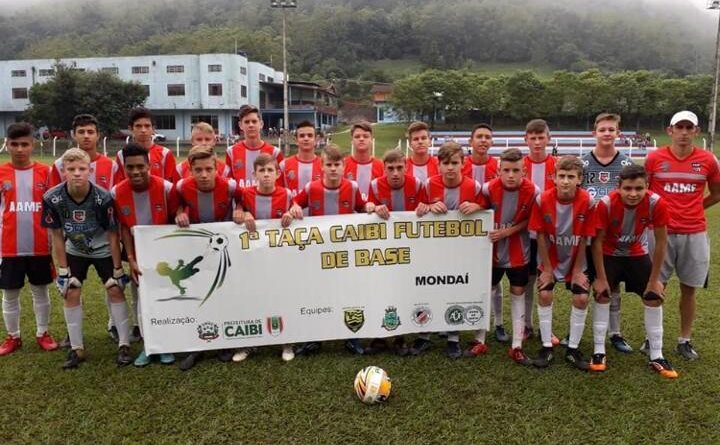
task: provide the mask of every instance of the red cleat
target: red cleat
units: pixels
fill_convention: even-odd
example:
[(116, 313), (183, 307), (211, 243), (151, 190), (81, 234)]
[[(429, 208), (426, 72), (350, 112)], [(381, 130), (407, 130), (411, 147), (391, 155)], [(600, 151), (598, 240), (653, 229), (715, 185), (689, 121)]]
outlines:
[(474, 342), (464, 353), (464, 357), (476, 357), (486, 353), (489, 349), (486, 343)]
[(10, 354), (18, 349), (22, 346), (22, 340), (18, 337), (16, 338), (8, 335), (5, 340), (0, 346), (0, 356), (4, 356)]
[(509, 348), (508, 353), (509, 357), (515, 362), (522, 365), (529, 366), (533, 364), (533, 361), (527, 357), (522, 348)]
[(37, 343), (40, 347), (42, 349), (46, 351), (53, 351), (58, 349), (58, 345), (51, 335), (46, 331), (40, 336), (36, 338)]

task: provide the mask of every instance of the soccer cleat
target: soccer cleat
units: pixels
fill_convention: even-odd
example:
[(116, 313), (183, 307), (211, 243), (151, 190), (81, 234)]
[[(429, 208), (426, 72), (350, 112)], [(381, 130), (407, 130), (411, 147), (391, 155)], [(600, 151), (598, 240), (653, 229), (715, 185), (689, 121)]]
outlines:
[(552, 362), (554, 358), (553, 349), (552, 347), (542, 347), (539, 352), (538, 356), (533, 362), (533, 366), (540, 368), (545, 368), (549, 366)]
[(688, 340), (683, 343), (679, 343), (676, 348), (676, 352), (680, 355), (687, 360), (695, 360), (699, 359), (699, 355), (694, 349), (693, 345)]
[(495, 336), (497, 341), (501, 343), (508, 343), (510, 340), (510, 338), (506, 332), (503, 325), (498, 325), (500, 326), (495, 326)]
[(118, 343), (119, 339), (118, 332), (116, 326), (111, 326), (108, 330), (108, 334), (114, 343)]
[(51, 335), (46, 331), (40, 336), (36, 337), (37, 344), (41, 347), (40, 348), (46, 351), (53, 351), (58, 349), (58, 345)]
[(174, 354), (168, 353), (162, 353), (164, 354), (160, 354), (160, 363), (164, 365), (170, 365), (175, 363), (175, 358)]
[(359, 339), (349, 339), (345, 341), (345, 348), (350, 352), (357, 355), (361, 355), (365, 352), (361, 344)]
[(189, 370), (195, 366), (202, 358), (202, 352), (198, 351), (194, 351), (196, 352), (191, 352), (185, 357), (180, 361), (178, 366), (180, 370), (185, 371)]
[(595, 372), (602, 372), (607, 369), (606, 358), (606, 354), (597, 353), (593, 354), (589, 366), (589, 370)]
[(674, 379), (680, 377), (677, 371), (673, 369), (673, 368), (667, 360), (663, 358), (648, 361), (648, 365), (652, 371), (656, 372), (663, 377), (670, 379)]
[(236, 351), (233, 349), (223, 349), (219, 351), (218, 350), (217, 357), (220, 362), (227, 363), (233, 360), (233, 357)]
[(623, 337), (619, 334), (615, 334), (610, 337), (610, 341), (615, 349), (619, 352), (626, 353), (632, 353), (633, 349)]
[(385, 339), (380, 339), (376, 338), (371, 341), (368, 347), (364, 349), (364, 355), (372, 355), (384, 351), (387, 347), (387, 343)]
[(144, 350), (142, 350), (138, 356), (136, 358), (133, 363), (134, 366), (140, 368), (144, 367), (150, 364), (151, 362), (150, 357), (146, 354)]
[(250, 350), (246, 348), (242, 348), (237, 350), (234, 354), (232, 358), (233, 363), (234, 362), (241, 362), (248, 358), (250, 354)]
[(116, 363), (120, 367), (126, 366), (134, 362), (133, 361), (130, 354), (130, 349), (128, 345), (123, 345), (118, 348)]
[(284, 345), (283, 348), (281, 356), (282, 360), (286, 362), (292, 361), (294, 359), (295, 355), (292, 345)]
[(399, 356), (405, 356), (409, 354), (409, 349), (402, 336), (400, 336), (395, 338), (393, 342), (392, 349), (395, 354)]
[(78, 368), (80, 364), (85, 360), (85, 353), (83, 349), (79, 349), (75, 350), (70, 350), (67, 357), (66, 361), (62, 364), (62, 369), (66, 370)]
[(141, 334), (139, 326), (135, 325), (133, 328), (130, 335), (129, 340), (132, 343), (138, 342), (143, 340), (143, 338)]
[(409, 351), (409, 355), (417, 356), (425, 352), (431, 347), (432, 343), (430, 340), (421, 338), (416, 338), (412, 346)]
[(649, 340), (645, 339), (640, 348), (639, 347), (639, 352), (649, 357), (649, 348), (650, 350), (649, 344)]
[(589, 363), (585, 359), (582, 354), (580, 350), (576, 348), (570, 348), (566, 348), (565, 359), (566, 361), (576, 367), (577, 369), (586, 371), (589, 370)]
[(515, 362), (522, 365), (528, 366), (533, 365), (533, 361), (527, 357), (522, 348), (509, 348), (508, 353), (509, 357)]
[(448, 358), (454, 359), (458, 359), (463, 356), (463, 352), (460, 346), (460, 343), (456, 341), (448, 341), (445, 349), (445, 353)]
[(296, 356), (303, 355), (307, 355), (312, 354), (318, 352), (321, 348), (321, 342), (308, 342), (303, 344), (299, 347), (295, 349)]
[(64, 339), (59, 343), (59, 348), (63, 349), (67, 349), (71, 348), (71, 344), (70, 342), (69, 335), (66, 335)]
[(477, 342), (473, 342), (468, 349), (464, 352), (464, 356), (469, 357), (476, 357), (486, 353), (489, 349), (486, 343)]
[(0, 346), (0, 356), (4, 356), (9, 354), (22, 347), (22, 342), (20, 337), (13, 337), (9, 334), (5, 339), (5, 340)]

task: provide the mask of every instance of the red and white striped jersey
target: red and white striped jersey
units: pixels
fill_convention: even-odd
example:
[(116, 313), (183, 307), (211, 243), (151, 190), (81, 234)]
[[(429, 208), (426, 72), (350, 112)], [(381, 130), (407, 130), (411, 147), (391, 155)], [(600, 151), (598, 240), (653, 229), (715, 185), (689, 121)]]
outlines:
[(242, 189), (242, 206), (244, 210), (251, 213), (255, 219), (276, 219), (281, 218), (284, 213), (288, 211), (292, 204), (292, 192), (288, 189), (284, 187), (276, 187), (271, 194), (264, 194), (259, 191), (257, 187), (249, 187)]
[[(184, 159), (181, 163), (177, 165), (176, 169), (179, 180), (180, 179), (186, 178), (191, 176), (191, 171), (189, 163), (187, 159)], [(216, 170), (218, 175), (224, 175), (226, 167), (225, 163), (219, 159), (216, 159)]]
[(254, 169), (253, 164), (255, 160), (260, 153), (265, 153), (273, 156), (279, 164), (284, 158), (282, 151), (277, 147), (265, 142), (258, 148), (250, 148), (246, 146), (244, 141), (240, 141), (227, 149), (225, 163), (226, 164), (224, 176), (235, 180), (240, 188), (258, 185), (253, 176)]
[(649, 253), (647, 235), (647, 229), (664, 227), (668, 225), (670, 216), (665, 200), (655, 193), (648, 192), (640, 203), (633, 207), (628, 207), (623, 203), (619, 192), (616, 190), (603, 197), (597, 203), (595, 211), (597, 229), (606, 231), (603, 241), (603, 251), (605, 255), (628, 257), (641, 256)]
[(293, 201), (304, 208), (308, 207), (310, 216), (317, 216), (359, 213), (364, 211), (365, 201), (359, 189), (358, 184), (354, 181), (343, 179), (337, 188), (328, 188), (323, 185), (323, 179), (308, 183), (298, 194)]
[(115, 213), (120, 224), (130, 228), (136, 225), (159, 225), (172, 223), (178, 206), (176, 195), (172, 193), (173, 184), (159, 177), (151, 175), (148, 189), (139, 193), (132, 189), (129, 180), (124, 180), (112, 188), (111, 193), (114, 199)]
[(463, 176), (462, 182), (456, 187), (445, 187), (441, 174), (432, 177), (425, 183), (426, 203), (431, 204), (438, 202), (444, 202), (448, 210), (457, 210), (462, 202), (472, 202), (478, 204), (487, 209), (487, 203), (484, 197), (481, 193), (482, 186), (476, 181), (468, 177)]
[(471, 156), (466, 156), (462, 170), (463, 175), (480, 183), (481, 185), (497, 177), (498, 173), (498, 163), (496, 158), (490, 156), (486, 162), (477, 164), (473, 161)]
[(344, 177), (349, 180), (357, 182), (363, 197), (363, 199), (367, 199), (370, 183), (374, 179), (378, 178), (384, 175), (384, 165), (382, 161), (372, 156), (369, 161), (364, 163), (360, 163), (351, 156), (345, 157), (344, 166)]
[[(533, 207), (529, 225), (529, 229), (537, 233), (537, 237), (545, 236), (549, 246), (549, 254), (555, 278), (559, 281), (571, 282), (573, 270), (579, 248), (585, 248), (585, 244), (580, 244), (582, 238), (595, 236), (595, 225), (591, 198), (587, 191), (578, 187), (573, 200), (568, 202), (560, 201), (557, 196), (557, 192), (554, 187), (537, 196)], [(538, 269), (543, 270), (542, 263)]]
[[(114, 185), (120, 182), (123, 178), (122, 172), (117, 163), (106, 156), (98, 154), (97, 158), (90, 163), (90, 176), (89, 180), (96, 185), (109, 191)], [(65, 181), (62, 162), (62, 158), (59, 158), (53, 162), (51, 170), (50, 183), (51, 187)]]
[(411, 157), (408, 157), (406, 161), (406, 174), (415, 177), (423, 184), (428, 178), (439, 174), (439, 162), (436, 157), (430, 156), (427, 163), (420, 165), (413, 162)]
[(418, 204), (427, 200), (423, 184), (420, 180), (413, 176), (406, 175), (404, 185), (397, 189), (393, 189), (388, 182), (387, 177), (383, 176), (372, 181), (369, 192), (368, 201), (372, 202), (376, 205), (386, 205), (389, 211), (414, 211)]
[(34, 163), (26, 169), (15, 168), (10, 162), (0, 166), (0, 214), (2, 219), (0, 223), (0, 254), (4, 257), (33, 256), (41, 256), (50, 255), (50, 242), (48, 230), (41, 226), (43, 194), (50, 189), (50, 170), (48, 166), (38, 163)]
[(322, 159), (317, 155), (313, 160), (309, 162), (302, 161), (295, 155), (280, 162), (280, 170), (281, 174), (280, 181), (281, 185), (291, 190), (294, 196), (310, 182), (321, 179), (322, 175)]
[(176, 193), (179, 205), (185, 209), (192, 224), (227, 221), (232, 220), (232, 212), (235, 204), (241, 202), (242, 192), (235, 181), (218, 175), (216, 179), (215, 188), (209, 192), (199, 191), (195, 178), (183, 178), (175, 184), (173, 193)]
[[(155, 144), (149, 149), (148, 153), (150, 165), (150, 174), (156, 176), (160, 177), (173, 183), (177, 182), (179, 178), (176, 166), (176, 159), (170, 150), (165, 147)], [(122, 150), (117, 152), (116, 161), (120, 169), (120, 178), (125, 180), (124, 160)]]
[(542, 193), (555, 187), (554, 177), (555, 173), (556, 158), (548, 154), (543, 162), (534, 162), (529, 156), (525, 156), (523, 159), (526, 177), (536, 185)]
[[(529, 220), (533, 204), (540, 192), (536, 185), (527, 179), (523, 179), (519, 187), (513, 190), (509, 190), (504, 187), (500, 178), (496, 178), (482, 185), (482, 193), (486, 199), (489, 207), (494, 210), (494, 230), (509, 228)], [(529, 263), (530, 257), (530, 242), (528, 229), (524, 229), (508, 237), (502, 239), (494, 243), (493, 266), (501, 268), (510, 268), (521, 267)]]

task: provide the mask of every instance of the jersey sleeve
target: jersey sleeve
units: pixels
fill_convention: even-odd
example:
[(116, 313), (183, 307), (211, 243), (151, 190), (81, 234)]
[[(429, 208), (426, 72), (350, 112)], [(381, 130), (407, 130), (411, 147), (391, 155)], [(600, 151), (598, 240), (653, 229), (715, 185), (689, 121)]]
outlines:
[(168, 223), (173, 223), (175, 215), (179, 206), (179, 199), (177, 194), (174, 189), (174, 185), (169, 181), (165, 181), (163, 185), (167, 203)]
[(50, 201), (47, 197), (43, 197), (42, 206), (42, 218), (41, 225), (46, 228), (53, 229), (58, 229), (62, 228), (62, 222), (59, 215), (58, 211), (55, 207)]
[(540, 205), (541, 199), (541, 195), (538, 195), (533, 203), (529, 222), (528, 227), (529, 230), (540, 233), (543, 233), (542, 214), (542, 210)]
[(176, 161), (175, 157), (172, 152), (168, 148), (168, 152), (165, 161), (164, 169), (164, 173), (165, 179), (173, 183), (177, 182), (180, 178), (177, 169)]
[(278, 162), (278, 164), (279, 174), (276, 182), (276, 186), (281, 187), (289, 187), (289, 186), (287, 182), (286, 171), (286, 162), (287, 161), (283, 160)]
[(708, 175), (707, 179), (708, 183), (716, 183), (720, 182), (720, 164), (718, 163), (718, 159), (714, 154), (710, 153), (709, 156), (710, 161), (709, 162), (709, 168)]
[(304, 188), (297, 194), (293, 200), (294, 203), (299, 205), (300, 207), (305, 208), (308, 206), (308, 199), (310, 187), (312, 183), (311, 181), (310, 183), (306, 184)]
[(652, 219), (652, 225), (655, 227), (665, 227), (670, 223), (670, 217), (666, 199), (660, 198), (655, 205), (653, 214)]
[(61, 183), (62, 182), (62, 178), (56, 164), (53, 161), (51, 168), (49, 186), (53, 187)]
[(484, 209), (489, 208), (489, 201), (483, 192), (483, 186), (479, 182), (475, 181), (475, 202), (479, 205)]
[(377, 198), (375, 190), (377, 188), (378, 184), (377, 180), (372, 180), (368, 191), (368, 195), (367, 202), (370, 202), (376, 205), (380, 205), (379, 199)]
[(365, 206), (367, 202), (363, 197), (362, 193), (357, 185), (354, 185), (355, 191), (354, 189), (355, 199), (355, 208), (354, 210), (358, 213), (363, 213), (365, 210)]
[(585, 220), (583, 226), (581, 235), (585, 237), (591, 237), (595, 236), (596, 232), (596, 213), (597, 208), (591, 201), (588, 206)]
[(223, 176), (228, 178), (232, 178), (232, 167), (233, 163), (232, 156), (232, 147), (228, 147), (226, 151), (225, 162), (224, 160), (225, 166), (225, 170), (224, 168)]

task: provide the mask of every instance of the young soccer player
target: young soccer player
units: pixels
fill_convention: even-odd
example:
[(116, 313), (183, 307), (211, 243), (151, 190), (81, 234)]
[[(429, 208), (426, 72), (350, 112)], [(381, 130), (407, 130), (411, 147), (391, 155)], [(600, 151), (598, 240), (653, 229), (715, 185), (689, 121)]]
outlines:
[[(176, 159), (170, 150), (165, 147), (154, 143), (153, 138), (155, 132), (154, 119), (152, 114), (148, 109), (142, 108), (136, 108), (130, 111), (129, 128), (133, 137), (133, 141), (137, 143), (149, 152), (150, 167), (150, 174), (157, 176), (174, 183), (179, 179), (176, 167)], [(116, 161), (120, 168), (120, 173), (123, 179), (125, 178), (124, 161), (122, 155), (122, 151), (117, 154)]]
[(352, 125), (351, 130), (352, 143), (354, 150), (353, 154), (346, 158), (344, 164), (344, 177), (349, 180), (356, 181), (360, 189), (363, 199), (367, 199), (370, 183), (373, 180), (383, 175), (384, 169), (382, 161), (372, 156), (372, 142), (373, 136), (371, 124), (367, 122), (359, 122)]
[[(650, 344), (650, 360), (648, 364), (652, 370), (667, 378), (677, 378), (678, 374), (662, 355), (663, 331), (663, 285), (659, 279), (667, 245), (667, 225), (670, 217), (665, 201), (657, 194), (648, 192), (646, 172), (642, 166), (630, 165), (623, 168), (619, 176), (618, 188), (600, 199), (595, 210), (597, 231), (592, 247), (597, 277), (593, 285), (596, 301), (593, 307), (593, 323), (594, 351), (589, 370), (597, 372), (606, 370), (605, 339), (609, 319), (610, 291), (624, 281), (626, 290), (637, 294), (643, 299), (646, 334)], [(648, 252), (646, 230), (653, 230), (656, 243), (652, 260)]]
[[(429, 212), (436, 214), (444, 214), (452, 210), (456, 210), (463, 215), (469, 215), (486, 207), (485, 201), (481, 192), (481, 186), (477, 181), (462, 175), (463, 157), (463, 151), (461, 146), (454, 142), (447, 142), (442, 145), (438, 153), (440, 174), (429, 178), (425, 185), (427, 201), (419, 204), (416, 209), (416, 214), (421, 217)], [(448, 357), (455, 359), (464, 356), (459, 341), (459, 335), (457, 331), (448, 333), (445, 352)], [(421, 334), (415, 341), (410, 351), (411, 355), (419, 355), (430, 347), (429, 333)], [(468, 351), (470, 355), (475, 356), (476, 346), (481, 343), (473, 343)]]
[[(596, 117), (594, 125), (593, 135), (596, 140), (596, 145), (591, 152), (582, 157), (584, 172), (582, 187), (588, 191), (594, 203), (598, 202), (602, 197), (607, 195), (617, 187), (620, 171), (626, 166), (632, 164), (632, 160), (617, 150), (614, 143), (620, 135), (620, 116), (615, 114), (603, 113)], [(633, 350), (621, 334), (620, 327), (620, 315), (621, 297), (620, 288), (611, 288), (610, 299), (610, 318), (608, 332), (612, 346), (620, 352), (629, 353)], [(588, 263), (588, 274), (591, 282), (594, 278), (595, 270), (591, 249), (588, 245), (586, 256)]]
[(262, 140), (262, 135), (263, 121), (258, 108), (251, 105), (244, 105), (240, 108), (239, 115), (239, 125), (244, 135), (245, 139), (235, 144), (226, 151), (226, 155), (225, 162), (226, 166), (224, 176), (234, 179), (240, 188), (256, 185), (253, 179), (253, 164), (256, 157), (261, 153), (266, 153), (270, 155), (280, 163), (284, 157), (281, 150)]
[[(512, 330), (512, 344), (508, 352), (512, 360), (522, 365), (531, 365), (532, 362), (523, 351), (522, 347), (525, 325), (525, 311), (524, 302), (529, 273), (528, 267), (530, 252), (529, 236), (527, 226), (533, 204), (539, 194), (539, 189), (529, 180), (524, 177), (523, 156), (518, 148), (510, 148), (501, 153), (499, 165), (499, 177), (483, 184), (482, 193), (489, 206), (494, 209), (494, 229), (489, 236), (494, 245), (492, 281), (492, 287), (498, 286), (503, 276), (507, 276), (510, 283)], [(473, 350), (478, 354), (484, 353), (487, 349), (484, 339), (484, 332), (480, 331), (476, 336), (478, 343)]]
[[(272, 219), (281, 219), (282, 227), (288, 227), (293, 218), (289, 212), (292, 202), (292, 192), (287, 188), (275, 185), (280, 176), (277, 161), (270, 155), (263, 153), (258, 155), (253, 164), (254, 168), (254, 178), (257, 183), (256, 187), (247, 187), (242, 190), (241, 208), (244, 212), (244, 222), (248, 231), (252, 232), (256, 230), (255, 220)], [(292, 345), (283, 345), (281, 357), (285, 362), (293, 360), (295, 355)], [(248, 348), (242, 348), (234, 354), (233, 361), (237, 362), (245, 360), (252, 351)]]
[(304, 187), (308, 183), (320, 179), (322, 174), (322, 161), (320, 157), (315, 154), (316, 142), (316, 131), (314, 125), (308, 121), (303, 121), (298, 124), (295, 133), (295, 137), (298, 149), (297, 154), (283, 160), (279, 164), (281, 177), (279, 182), (286, 188), (290, 189), (295, 197)]
[(62, 155), (63, 167), (66, 181), (54, 187), (45, 193), (42, 204), (43, 208), (42, 224), (51, 230), (54, 256), (59, 266), (59, 274), (56, 281), (59, 290), (64, 299), (64, 311), (71, 347), (64, 369), (75, 369), (85, 358), (83, 335), (83, 309), (81, 301), (81, 287), (86, 278), (89, 267), (93, 265), (104, 284), (110, 300), (110, 307), (113, 323), (118, 328), (118, 344), (117, 365), (122, 366), (131, 363), (129, 347), (129, 314), (123, 291), (124, 286), (129, 280), (122, 268), (120, 246), (113, 206), (113, 200), (109, 192), (89, 182), (90, 168), (90, 159), (87, 153), (77, 148), (71, 148)]
[(594, 235), (593, 211), (591, 198), (587, 192), (579, 187), (583, 173), (582, 161), (574, 156), (564, 156), (558, 160), (556, 167), (556, 187), (539, 194), (532, 209), (529, 229), (536, 232), (539, 256), (541, 261), (538, 283), (539, 294), (538, 305), (538, 314), (542, 345), (539, 355), (534, 364), (539, 367), (547, 367), (553, 359), (553, 347), (551, 338), (553, 291), (556, 282), (564, 282), (572, 293), (572, 301), (569, 342), (566, 350), (565, 359), (579, 369), (588, 370), (588, 365), (578, 348), (584, 328), (587, 312), (589, 281), (585, 273), (586, 263), (586, 240)]
[[(650, 153), (645, 164), (650, 184), (650, 190), (665, 199), (671, 212), (668, 227), (668, 240), (667, 253), (661, 271), (660, 280), (666, 284), (675, 270), (680, 282), (680, 334), (676, 351), (687, 360), (694, 360), (699, 357), (691, 342), (692, 329), (696, 307), (696, 289), (706, 286), (710, 260), (707, 226), (704, 210), (720, 202), (720, 170), (717, 159), (713, 153), (694, 146), (692, 142), (700, 131), (697, 116), (689, 111), (680, 111), (672, 117), (667, 132), (671, 139), (671, 145)], [(705, 195), (706, 186), (710, 194)]]
[(406, 170), (408, 175), (413, 176), (424, 183), (428, 178), (439, 174), (437, 158), (430, 155), (429, 150), (431, 142), (430, 134), (428, 125), (423, 122), (414, 122), (408, 127), (406, 135), (409, 141), (410, 149), (412, 153), (406, 162)]
[(472, 149), (471, 156), (465, 158), (461, 173), (465, 176), (475, 180), (481, 185), (497, 177), (498, 171), (498, 164), (496, 159), (489, 155), (489, 151), (493, 144), (493, 131), (491, 126), (484, 123), (476, 124), (471, 133), (470, 142)]
[(48, 331), (50, 312), (50, 302), (48, 288), (54, 277), (54, 269), (50, 253), (49, 231), (41, 225), (41, 206), (43, 194), (48, 190), (50, 172), (48, 167), (34, 161), (32, 155), (34, 141), (30, 124), (22, 122), (10, 125), (7, 129), (6, 147), (10, 156), (10, 162), (0, 166), (0, 286), (2, 290), (2, 310), (7, 335), (0, 347), (0, 356), (8, 355), (22, 346), (20, 323), (20, 292), (25, 283), (26, 275), (30, 285), (36, 324), (36, 341), (42, 350), (51, 351), (57, 349), (58, 345)]
[[(131, 273), (131, 291), (135, 301), (136, 319), (141, 326), (140, 303), (137, 298), (138, 292), (137, 286), (140, 273), (135, 252), (134, 238), (132, 232), (132, 228), (137, 225), (157, 225), (168, 224), (174, 216), (177, 208), (177, 203), (172, 192), (172, 183), (150, 173), (149, 156), (147, 150), (138, 144), (132, 142), (122, 149), (127, 178), (114, 186), (111, 192), (114, 199), (115, 213), (120, 224), (120, 231), (121, 237)], [(135, 367), (145, 367), (151, 362), (143, 349), (134, 362)], [(173, 354), (160, 354), (160, 362), (164, 364), (172, 364), (175, 360)]]
[[(364, 212), (366, 202), (363, 197), (356, 182), (345, 179), (342, 174), (345, 170), (343, 156), (338, 146), (334, 144), (328, 144), (323, 150), (321, 157), (323, 164), (322, 170), (323, 172), (322, 179), (310, 182), (302, 189), (294, 199), (290, 212), (295, 219), (303, 219), (303, 208), (309, 208), (309, 216), (315, 216), (348, 214)], [(300, 346), (294, 353), (299, 354), (307, 354), (318, 351), (320, 347), (320, 342), (309, 342)], [(363, 354), (363, 350), (358, 339), (350, 339), (345, 342), (346, 349), (355, 354)]]
[[(213, 127), (209, 124), (205, 122), (199, 122), (193, 125), (191, 133), (191, 146), (206, 146), (214, 149), (216, 142), (216, 135)], [(191, 175), (189, 161), (186, 159), (177, 165), (177, 173), (179, 179), (190, 177)], [(218, 158), (216, 161), (216, 169), (219, 173), (223, 173), (225, 170), (225, 163)]]

